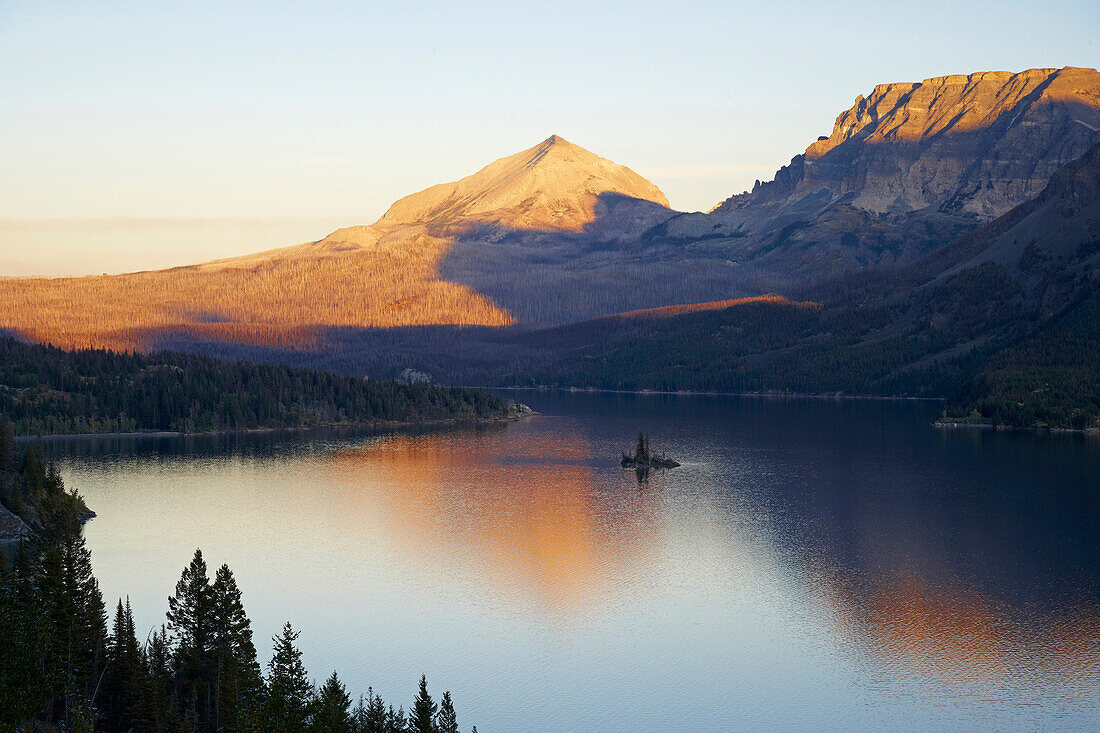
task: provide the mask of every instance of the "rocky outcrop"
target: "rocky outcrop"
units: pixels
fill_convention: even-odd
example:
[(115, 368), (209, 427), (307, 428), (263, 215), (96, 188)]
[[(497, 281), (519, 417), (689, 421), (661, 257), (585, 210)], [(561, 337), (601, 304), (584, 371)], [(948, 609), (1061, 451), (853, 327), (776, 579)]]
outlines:
[(30, 534), (30, 530), (28, 526), (25, 522), (2, 505), (0, 505), (0, 542), (12, 542), (20, 540), (26, 537)]
[(960, 271), (989, 262), (995, 263), (1027, 284), (1030, 293), (1040, 292), (1044, 300), (1061, 296), (1060, 308), (1077, 296), (1079, 289), (1100, 276), (1100, 143), (1096, 143), (1081, 157), (1056, 172), (1038, 196), (941, 250), (922, 264), (925, 268), (939, 271), (938, 280), (943, 280)]
[[(1093, 69), (1067, 67), (1062, 69), (1034, 69), (1018, 73), (988, 72), (932, 78), (918, 83), (882, 84), (838, 116), (831, 134), (816, 141), (768, 181), (723, 202), (709, 214), (684, 215), (666, 223), (658, 234), (679, 239), (726, 236), (745, 237), (742, 254), (789, 260), (785, 265), (798, 266), (814, 260), (843, 261), (859, 246), (870, 257), (848, 263), (852, 265), (876, 264), (876, 240), (885, 256), (907, 260), (943, 244), (969, 222), (975, 227), (1038, 195), (1056, 170), (1077, 158), (1100, 139), (1100, 73)], [(884, 232), (877, 240), (859, 236), (869, 227)], [(806, 251), (812, 244), (827, 248), (822, 252)], [(846, 208), (847, 214), (826, 213), (837, 207)]]

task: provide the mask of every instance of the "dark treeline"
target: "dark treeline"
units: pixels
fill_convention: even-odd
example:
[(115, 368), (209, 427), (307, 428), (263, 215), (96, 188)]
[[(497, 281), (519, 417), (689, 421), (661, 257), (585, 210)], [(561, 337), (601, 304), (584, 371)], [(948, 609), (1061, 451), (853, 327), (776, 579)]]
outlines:
[(14, 421), (16, 434), (102, 433), (142, 430), (191, 432), (261, 428), (294, 428), (333, 423), (497, 418), (508, 415), (508, 402), (477, 390), (375, 381), (283, 366), (221, 361), (206, 357), (167, 352), (148, 355), (117, 353), (105, 350), (67, 351), (51, 347), (25, 344), (9, 338), (0, 338), (0, 411)]
[(996, 354), (970, 379), (959, 388), (948, 406), (948, 413), (972, 420), (1003, 425), (1049, 425), (1082, 429), (1094, 425), (1100, 412), (1100, 294), (1094, 294), (1057, 317), (1048, 328)]
[[(824, 394), (832, 393), (946, 398), (952, 414), (973, 414), (977, 420), (1018, 426), (1093, 427), (1100, 425), (1100, 318), (1100, 282), (1083, 280), (1071, 284), (1077, 298), (1053, 317), (1042, 317), (1041, 305), (1053, 301), (1042, 282), (1027, 293), (1024, 283), (1000, 265), (988, 262), (963, 270), (932, 286), (894, 298), (866, 291), (868, 278), (853, 279), (847, 289), (836, 283), (818, 308), (779, 302), (763, 302), (630, 324), (616, 333), (602, 334), (557, 363), (500, 380), (505, 384), (556, 385), (631, 390), (643, 389)], [(887, 290), (893, 283), (888, 279), (878, 285)]]
[(425, 677), (408, 711), (388, 705), (371, 690), (355, 704), (335, 672), (318, 688), (309, 677), (296, 644), (298, 634), (288, 622), (275, 638), (272, 659), (264, 671), (258, 661), (250, 622), (232, 571), (224, 564), (211, 577), (201, 551), (196, 551), (169, 599), (166, 623), (144, 641), (137, 637), (129, 601), (120, 599), (109, 619), (82, 532), (83, 503), (76, 491), (67, 491), (55, 467), (42, 464), (34, 445), (18, 455), (9, 424), (0, 433), (0, 514), (20, 517), (28, 526), (24, 538), (6, 543), (10, 551), (0, 556), (0, 731), (207, 733), (218, 731), (293, 733), (458, 733), (456, 715), (449, 692), (438, 703), (429, 695)]

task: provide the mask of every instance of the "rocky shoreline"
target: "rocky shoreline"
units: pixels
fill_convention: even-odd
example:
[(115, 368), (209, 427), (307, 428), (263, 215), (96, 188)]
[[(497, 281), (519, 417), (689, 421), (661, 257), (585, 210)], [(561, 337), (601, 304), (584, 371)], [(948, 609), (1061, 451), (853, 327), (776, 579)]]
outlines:
[(992, 430), (1001, 432), (1016, 431), (1065, 434), (1100, 435), (1100, 428), (1095, 427), (1085, 428), (1072, 428), (1052, 426), (1023, 426), (998, 424), (983, 422), (970, 422), (965, 418), (942, 418), (933, 422), (933, 427), (940, 429), (965, 429)]

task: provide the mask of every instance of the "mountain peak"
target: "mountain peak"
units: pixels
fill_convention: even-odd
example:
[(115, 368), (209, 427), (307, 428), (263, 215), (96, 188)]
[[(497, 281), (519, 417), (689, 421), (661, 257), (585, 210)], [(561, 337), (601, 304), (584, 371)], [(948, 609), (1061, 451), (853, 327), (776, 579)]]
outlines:
[(730, 198), (714, 210), (722, 214), (744, 209), (737, 217), (754, 216), (750, 210), (758, 204), (774, 207), (761, 221), (770, 220), (778, 209), (801, 220), (809, 219), (841, 199), (858, 209), (878, 213), (898, 213), (926, 209), (991, 219), (1039, 193), (1054, 172), (1100, 140), (1100, 73), (1090, 68), (1065, 67), (1060, 69), (1040, 68), (1018, 72), (988, 71), (928, 78), (920, 82), (878, 84), (868, 97), (857, 96), (853, 105), (837, 117), (831, 135), (819, 139), (777, 173), (775, 180), (747, 194)]
[(668, 200), (655, 185), (630, 169), (599, 156), (554, 134), (535, 146), (492, 163), (473, 174), (454, 182), (437, 185), (396, 201), (375, 225), (382, 227), (416, 224), (448, 225), (463, 224), (492, 224), (523, 230), (553, 230), (580, 231), (595, 219), (597, 203), (608, 194), (637, 200), (668, 209)]

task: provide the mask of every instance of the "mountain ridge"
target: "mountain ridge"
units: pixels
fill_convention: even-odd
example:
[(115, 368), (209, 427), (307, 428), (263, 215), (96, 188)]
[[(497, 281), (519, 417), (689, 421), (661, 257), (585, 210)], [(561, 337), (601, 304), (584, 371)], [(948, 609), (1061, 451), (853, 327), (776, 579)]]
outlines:
[[(834, 262), (831, 274), (861, 267), (912, 261), (1035, 196), (1054, 172), (1079, 156), (1100, 138), (1100, 73), (1090, 68), (1069, 67), (1012, 72), (986, 72), (930, 78), (921, 82), (883, 84), (839, 114), (830, 134), (811, 144), (766, 182), (723, 201), (707, 214), (682, 214), (660, 225), (652, 236), (681, 240), (724, 237), (741, 239), (730, 247), (741, 260), (763, 260), (776, 269), (800, 270)], [(878, 232), (870, 237), (860, 231)]]

